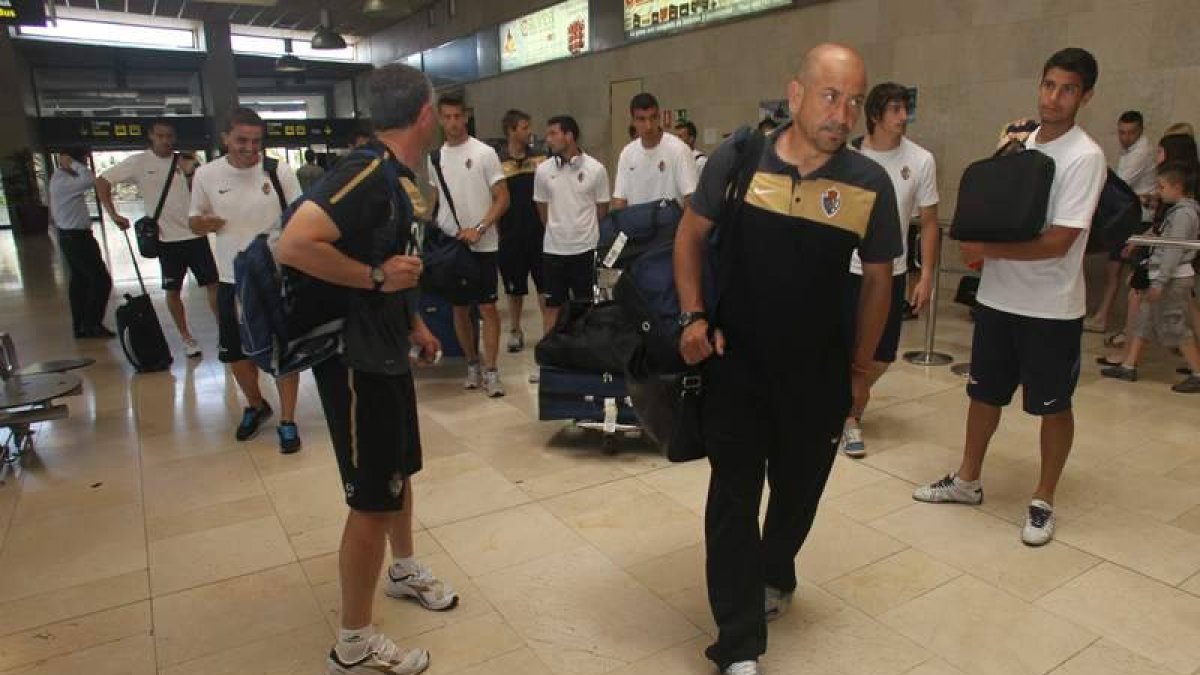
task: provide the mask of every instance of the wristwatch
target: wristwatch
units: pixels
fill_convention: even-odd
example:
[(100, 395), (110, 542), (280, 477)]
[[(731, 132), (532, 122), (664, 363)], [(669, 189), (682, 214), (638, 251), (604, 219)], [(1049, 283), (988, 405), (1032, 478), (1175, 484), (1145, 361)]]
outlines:
[(386, 275), (383, 269), (377, 266), (372, 266), (370, 269), (370, 278), (373, 284), (372, 290), (376, 292), (380, 291), (386, 280)]
[(702, 311), (688, 312), (686, 311), (679, 314), (678, 321), (680, 328), (686, 328), (697, 321), (707, 319), (707, 313)]
[(476, 225), (474, 229), (482, 235), (486, 231), (487, 227), (485, 223), (481, 222)]

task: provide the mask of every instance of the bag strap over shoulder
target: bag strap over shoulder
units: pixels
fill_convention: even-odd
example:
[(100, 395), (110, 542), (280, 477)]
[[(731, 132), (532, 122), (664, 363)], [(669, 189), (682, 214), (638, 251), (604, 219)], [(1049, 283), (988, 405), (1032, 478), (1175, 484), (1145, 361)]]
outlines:
[(172, 184), (175, 172), (177, 168), (180, 157), (178, 153), (173, 153), (170, 166), (164, 186), (154, 211), (153, 218), (156, 222), (159, 220)]
[(440, 185), (442, 194), (451, 212), (457, 229), (461, 232), (462, 228), (457, 213), (452, 196), (448, 188), (441, 165), (441, 153), (440, 149), (435, 149), (430, 155), (431, 162), (433, 166)]
[(264, 170), (268, 175), (275, 192), (280, 205), (281, 215), (287, 212), (287, 201), (277, 174), (278, 162), (276, 159), (264, 156), (263, 163)]

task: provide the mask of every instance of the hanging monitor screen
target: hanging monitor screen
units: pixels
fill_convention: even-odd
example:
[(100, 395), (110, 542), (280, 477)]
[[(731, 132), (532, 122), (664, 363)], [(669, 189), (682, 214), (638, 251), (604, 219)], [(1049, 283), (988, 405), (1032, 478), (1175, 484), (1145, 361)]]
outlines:
[(627, 37), (635, 38), (701, 26), (705, 24), (792, 5), (794, 0), (624, 0), (624, 29)]
[(552, 60), (574, 56), (589, 50), (588, 28), (589, 0), (569, 0), (502, 24), (499, 28), (500, 52), (500, 65), (502, 72), (525, 67)]

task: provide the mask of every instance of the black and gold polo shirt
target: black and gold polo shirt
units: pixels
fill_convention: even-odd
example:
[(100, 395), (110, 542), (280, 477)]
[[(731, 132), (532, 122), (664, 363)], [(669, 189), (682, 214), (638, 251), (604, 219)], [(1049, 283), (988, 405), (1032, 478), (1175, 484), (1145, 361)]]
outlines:
[(501, 241), (524, 234), (540, 238), (544, 233), (544, 227), (537, 213), (533, 198), (534, 175), (538, 166), (547, 159), (546, 155), (532, 146), (527, 147), (523, 157), (513, 157), (506, 143), (498, 152), (510, 196), (510, 206), (499, 223), (499, 234)]
[[(834, 341), (848, 350), (850, 338), (841, 334), (841, 305), (849, 278), (849, 260), (856, 248), (865, 263), (891, 263), (902, 251), (894, 189), (883, 167), (845, 146), (810, 175), (801, 176), (797, 168), (781, 159), (773, 146), (790, 125), (775, 130), (768, 138), (737, 222), (723, 224), (721, 264), (729, 266), (718, 319), (733, 347), (740, 341), (772, 354), (782, 350), (794, 355), (807, 348), (822, 349)], [(738, 159), (732, 136), (710, 156), (691, 204), (696, 213), (715, 221), (721, 220), (729, 174)]]

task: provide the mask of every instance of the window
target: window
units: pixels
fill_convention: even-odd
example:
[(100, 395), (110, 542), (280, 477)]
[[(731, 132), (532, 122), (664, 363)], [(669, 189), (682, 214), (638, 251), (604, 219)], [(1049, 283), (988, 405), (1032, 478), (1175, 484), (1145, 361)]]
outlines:
[(100, 44), (182, 49), (194, 50), (198, 48), (196, 30), (181, 28), (167, 28), (70, 19), (58, 19), (56, 26), (18, 26), (19, 35), (59, 41), (82, 41)]
[[(241, 53), (278, 56), (285, 54), (285, 42), (283, 37), (260, 36), (233, 34), (231, 38), (232, 50), (236, 53)], [(329, 60), (352, 61), (356, 59), (355, 45), (350, 44), (343, 50), (313, 50), (308, 39), (293, 39), (293, 53), (300, 58), (318, 60)]]

